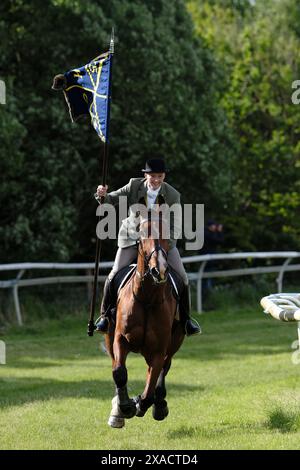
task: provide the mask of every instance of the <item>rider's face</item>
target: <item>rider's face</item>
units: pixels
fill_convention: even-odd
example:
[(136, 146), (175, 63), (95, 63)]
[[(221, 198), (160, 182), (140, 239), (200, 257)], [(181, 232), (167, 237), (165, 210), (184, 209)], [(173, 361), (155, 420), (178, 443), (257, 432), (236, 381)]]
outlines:
[(145, 173), (145, 177), (150, 188), (155, 189), (156, 189), (161, 185), (165, 178), (165, 173)]

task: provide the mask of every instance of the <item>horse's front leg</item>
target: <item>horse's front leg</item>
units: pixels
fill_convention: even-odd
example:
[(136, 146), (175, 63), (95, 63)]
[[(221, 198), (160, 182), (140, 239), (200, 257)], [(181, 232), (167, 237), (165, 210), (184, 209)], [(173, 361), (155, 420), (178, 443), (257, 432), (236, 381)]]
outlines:
[(113, 347), (114, 358), (113, 365), (113, 377), (116, 387), (117, 403), (123, 415), (123, 417), (128, 419), (133, 417), (136, 413), (136, 409), (135, 402), (129, 398), (127, 388), (127, 382), (128, 378), (126, 366), (126, 359), (129, 352), (128, 344), (125, 338), (122, 335), (118, 334), (115, 337)]
[(122, 412), (121, 411), (118, 404), (118, 397), (119, 396), (115, 395), (112, 400), (112, 407), (108, 422), (109, 425), (114, 428), (121, 428), (125, 426), (125, 419)]
[(162, 370), (164, 363), (165, 353), (160, 353), (145, 359), (149, 365), (148, 370), (146, 385), (143, 394), (135, 399), (137, 409), (136, 416), (140, 417), (144, 416), (149, 407), (153, 405), (155, 398), (155, 389), (157, 382), (159, 376)]
[(165, 378), (170, 368), (171, 364), (171, 359), (167, 358), (165, 362), (162, 370), (160, 374), (156, 385), (155, 392), (154, 403), (152, 409), (152, 414), (154, 419), (160, 421), (164, 419), (168, 416), (169, 412), (167, 404), (166, 397), (167, 393), (165, 383)]

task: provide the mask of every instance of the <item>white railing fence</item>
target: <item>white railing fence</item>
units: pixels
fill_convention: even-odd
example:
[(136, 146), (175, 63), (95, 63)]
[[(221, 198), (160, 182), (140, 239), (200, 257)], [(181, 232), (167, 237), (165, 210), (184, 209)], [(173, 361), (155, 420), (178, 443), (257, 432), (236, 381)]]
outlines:
[[(300, 271), (300, 264), (290, 264), (293, 259), (300, 258), (300, 252), (245, 252), (243, 253), (237, 253), (191, 256), (182, 258), (184, 264), (196, 263), (199, 267), (197, 272), (192, 272), (188, 273), (189, 281), (196, 282), (197, 288), (197, 312), (202, 313), (202, 280), (206, 278), (229, 277), (270, 273), (279, 273), (276, 279), (277, 285), (277, 292), (281, 294), (285, 271)], [(6, 272), (17, 271), (15, 278), (0, 281), (0, 288), (7, 289), (12, 289), (15, 311), (18, 324), (23, 326), (23, 322), (19, 298), (19, 288), (29, 286), (52, 284), (73, 283), (85, 283), (90, 284), (93, 280), (93, 274), (33, 278), (27, 279), (22, 279), (27, 271), (36, 270), (81, 270), (90, 271), (94, 269), (94, 263), (21, 263), (17, 264), (0, 264), (0, 272)], [(218, 270), (206, 272), (205, 269), (209, 261), (245, 260), (260, 259), (277, 259), (277, 258), (285, 260), (280, 265), (248, 267), (237, 269)], [(106, 271), (113, 266), (113, 261), (108, 262), (101, 262), (99, 266), (99, 272)], [(98, 277), (98, 282), (103, 282), (106, 278), (107, 274), (103, 274)]]

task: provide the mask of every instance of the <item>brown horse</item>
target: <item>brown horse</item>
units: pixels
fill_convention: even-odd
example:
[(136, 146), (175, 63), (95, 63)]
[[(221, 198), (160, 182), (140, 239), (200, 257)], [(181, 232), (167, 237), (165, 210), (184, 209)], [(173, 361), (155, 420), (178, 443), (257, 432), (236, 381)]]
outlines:
[[(124, 418), (131, 418), (136, 415), (142, 417), (153, 404), (153, 417), (157, 420), (162, 420), (169, 414), (166, 399), (165, 377), (170, 369), (172, 357), (180, 347), (184, 338), (184, 331), (181, 324), (177, 319), (177, 302), (173, 294), (168, 272), (167, 254), (169, 242), (161, 237), (161, 219), (146, 219), (140, 223), (140, 240), (138, 246), (138, 256), (136, 270), (126, 284), (120, 291), (118, 298), (116, 321), (115, 325), (111, 323), (106, 339), (106, 347), (112, 358), (113, 376), (116, 387), (116, 395), (113, 400), (113, 409), (108, 423), (113, 427), (122, 427), (125, 423)], [(147, 378), (143, 394), (130, 400), (127, 390), (127, 378), (126, 359), (129, 352), (134, 352), (142, 354), (148, 366)]]

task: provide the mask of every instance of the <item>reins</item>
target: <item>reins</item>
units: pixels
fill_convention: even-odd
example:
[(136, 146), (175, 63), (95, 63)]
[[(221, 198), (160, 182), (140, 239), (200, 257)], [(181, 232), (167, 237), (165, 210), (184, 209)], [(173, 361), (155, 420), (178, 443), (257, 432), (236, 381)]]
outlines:
[[(137, 249), (138, 253), (144, 260), (144, 265), (148, 267), (147, 268), (143, 275), (137, 270), (139, 269), (136, 270), (136, 274), (140, 277), (141, 281), (142, 282), (143, 282), (145, 277), (150, 273), (150, 268), (149, 263), (154, 253), (157, 252), (157, 254), (160, 250), (167, 261), (168, 255), (165, 249), (159, 244), (155, 246), (155, 247), (150, 254), (151, 255), (147, 255), (142, 251), (140, 251), (139, 244), (139, 242), (137, 242)], [(157, 284), (161, 284), (166, 282), (165, 281), (157, 281)], [(157, 240), (154, 241), (157, 242)]]
[[(152, 251), (148, 256), (142, 251), (140, 249), (140, 245), (137, 241), (137, 247), (138, 253), (144, 260), (144, 264), (147, 268), (142, 276), (137, 267), (136, 269), (136, 275), (140, 278), (141, 286), (144, 294), (145, 292), (144, 288), (144, 284), (145, 278), (149, 275), (151, 275), (149, 263), (154, 253), (161, 251), (166, 260), (167, 260), (168, 255), (165, 249), (159, 244), (157, 244), (157, 240), (155, 240), (156, 244), (155, 248)], [(165, 297), (159, 302), (148, 302), (144, 300), (139, 299), (137, 295), (134, 291), (134, 283), (132, 283), (132, 293), (134, 298), (139, 302), (143, 304), (146, 309), (151, 307), (151, 306), (164, 304), (163, 303), (171, 296)], [(153, 285), (157, 285), (166, 284), (168, 276), (166, 278), (162, 281), (157, 281), (153, 282)]]

